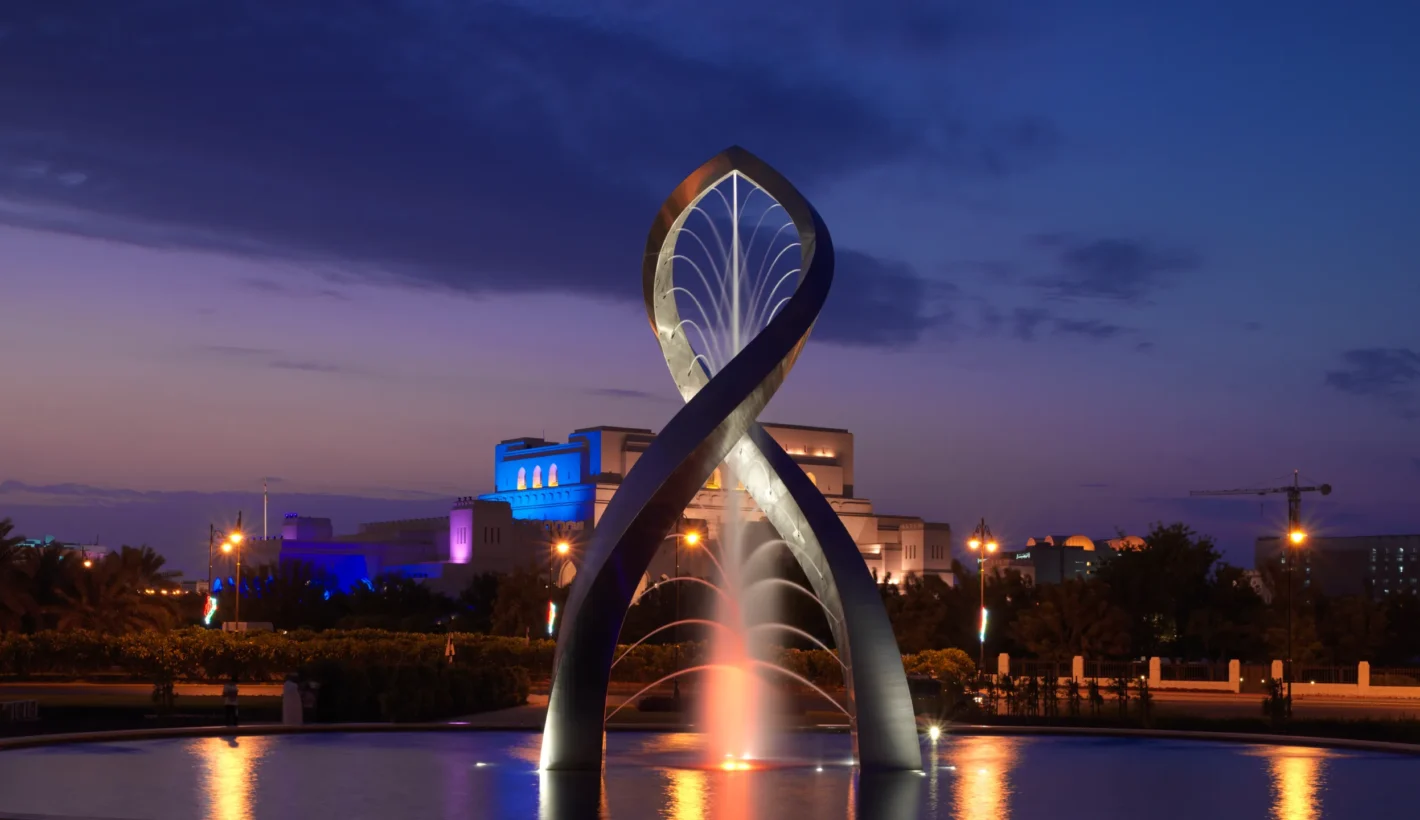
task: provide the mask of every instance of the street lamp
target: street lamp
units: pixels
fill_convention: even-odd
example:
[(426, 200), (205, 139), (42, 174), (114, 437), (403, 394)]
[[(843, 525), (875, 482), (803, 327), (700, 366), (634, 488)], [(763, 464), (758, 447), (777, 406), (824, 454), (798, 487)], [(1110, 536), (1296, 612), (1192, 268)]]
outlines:
[(998, 550), (998, 545), (993, 536), (983, 517), (970, 538), (967, 545), (971, 551), (981, 553), (979, 561), (980, 596), (981, 616), (979, 634), (979, 651), (978, 672), (982, 673), (984, 669), (984, 642), (986, 634), (987, 616), (984, 595), (986, 572), (986, 557)]
[[(675, 564), (674, 573), (676, 578), (680, 577), (679, 559), (681, 542), (684, 541), (687, 546), (694, 547), (700, 542), (700, 534), (694, 530), (686, 533), (677, 532), (670, 535), (675, 543)], [(680, 672), (679, 653), (679, 627), (678, 623), (674, 626), (673, 637), (673, 672)], [(680, 612), (679, 593), (680, 585), (677, 581), (675, 585), (674, 602), (674, 615), (676, 622), (680, 620)], [(673, 689), (673, 699), (678, 706), (680, 698), (679, 676), (672, 679)]]
[(1287, 708), (1287, 714), (1290, 719), (1292, 700), (1293, 662), (1293, 620), (1294, 600), (1293, 568), (1296, 561), (1296, 555), (1295, 550), (1300, 548), (1307, 539), (1307, 533), (1295, 524), (1289, 529), (1288, 539), (1294, 551), (1286, 557), (1288, 589), (1287, 632), (1287, 657), (1285, 673)]
[[(241, 545), (244, 539), (242, 532), (238, 529), (229, 534), (222, 544), (221, 549), (223, 553), (228, 554), (235, 552), (235, 582), (234, 599), (233, 622), (240, 624), (240, 615)], [(238, 527), (240, 526), (240, 515)]]
[(564, 539), (553, 543), (549, 560), (549, 599), (547, 629), (547, 634), (550, 639), (554, 630), (556, 615), (556, 606), (553, 591), (556, 585), (555, 580), (555, 572), (558, 557), (565, 557), (571, 552), (571, 544)]

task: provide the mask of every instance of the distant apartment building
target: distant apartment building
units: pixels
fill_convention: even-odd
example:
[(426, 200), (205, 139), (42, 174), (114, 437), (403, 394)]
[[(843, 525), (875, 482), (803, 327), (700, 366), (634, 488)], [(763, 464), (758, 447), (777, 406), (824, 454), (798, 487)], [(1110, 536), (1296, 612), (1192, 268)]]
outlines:
[(1349, 595), (1366, 594), (1376, 598), (1383, 598), (1399, 592), (1420, 593), (1420, 534), (1329, 537), (1310, 536), (1300, 547), (1293, 547), (1282, 537), (1260, 537), (1255, 540), (1255, 563), (1259, 568), (1279, 557), (1284, 566), (1289, 555), (1296, 555), (1296, 570), (1300, 575), (1299, 584), (1304, 588), (1315, 586), (1327, 595)]
[[(1145, 541), (1139, 536), (1128, 535), (1097, 539), (1076, 535), (1054, 535), (1028, 539), (1024, 548), (1005, 552), (1001, 557), (988, 560), (988, 571), (1015, 570), (1030, 578), (1034, 584), (1057, 584), (1070, 579), (1086, 580), (1094, 577), (1103, 563), (1118, 552), (1145, 548)], [(1029, 573), (1024, 571), (1025, 566), (1031, 568)]]
[(35, 538), (22, 540), (17, 546), (23, 548), (37, 548), (58, 547), (77, 554), (85, 559), (94, 560), (102, 557), (111, 551), (109, 547), (95, 543), (89, 544), (61, 541), (49, 535), (39, 538)]

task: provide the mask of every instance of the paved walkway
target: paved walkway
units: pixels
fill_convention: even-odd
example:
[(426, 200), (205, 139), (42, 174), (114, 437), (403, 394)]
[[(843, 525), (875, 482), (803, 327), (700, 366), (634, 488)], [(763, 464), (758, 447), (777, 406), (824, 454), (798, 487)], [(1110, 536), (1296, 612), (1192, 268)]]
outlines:
[[(34, 699), (48, 695), (101, 697), (105, 695), (150, 695), (154, 689), (150, 683), (36, 682), (0, 682), (0, 700)], [(180, 684), (175, 685), (176, 694), (182, 696), (221, 696), (221, 684)], [(244, 696), (281, 696), (281, 683), (243, 683), (238, 685), (240, 694)]]

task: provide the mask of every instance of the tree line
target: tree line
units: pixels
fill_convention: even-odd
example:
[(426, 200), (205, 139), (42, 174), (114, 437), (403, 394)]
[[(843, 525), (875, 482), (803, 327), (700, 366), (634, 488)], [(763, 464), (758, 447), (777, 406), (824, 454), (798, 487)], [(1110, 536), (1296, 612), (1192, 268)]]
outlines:
[[(1223, 561), (1214, 541), (1181, 523), (1153, 525), (1141, 550), (1119, 552), (1102, 560), (1094, 578), (1033, 586), (1017, 572), (989, 573), (985, 583), (985, 605), (989, 612), (986, 646), (988, 668), (996, 652), (1063, 662), (1076, 655), (1104, 659), (1158, 657), (1192, 661), (1267, 661), (1286, 657), (1288, 598), (1286, 570), (1278, 560), (1259, 567), (1258, 577)], [(1406, 665), (1420, 660), (1420, 596), (1401, 592), (1378, 600), (1368, 595), (1327, 595), (1324, 577), (1305, 585), (1298, 577), (1293, 588), (1293, 656), (1299, 664), (1352, 665), (1362, 660), (1385, 665)], [(977, 654), (981, 577), (958, 563), (953, 566), (954, 585), (933, 577), (908, 577), (884, 588), (884, 598), (903, 652), (948, 645)]]
[[(1213, 541), (1181, 523), (1153, 526), (1142, 549), (1111, 555), (1091, 579), (1033, 586), (1017, 572), (991, 573), (985, 581), (985, 606), (990, 612), (985, 649), (988, 670), (996, 653), (1064, 662), (1076, 655), (1099, 659), (1155, 657), (1204, 661), (1265, 661), (1286, 656), (1287, 580), (1280, 564), (1261, 566), (1259, 579), (1223, 561)], [(241, 619), (270, 622), (279, 630), (379, 629), (388, 631), (477, 633), (531, 639), (547, 637), (548, 600), (564, 605), (567, 590), (549, 586), (545, 569), (534, 565), (505, 574), (478, 575), (456, 596), (443, 595), (412, 579), (383, 576), (344, 591), (309, 565), (294, 563), (280, 567), (243, 567)], [(167, 629), (200, 623), (203, 597), (177, 594), (176, 574), (166, 570), (163, 557), (147, 547), (127, 547), (91, 560), (61, 547), (20, 548), (9, 519), (0, 519), (0, 633), (82, 629), (108, 634)], [(1294, 588), (1293, 655), (1299, 663), (1350, 665), (1364, 659), (1380, 665), (1406, 665), (1420, 659), (1420, 596), (1400, 593), (1378, 601), (1366, 595), (1327, 595), (1321, 578)], [(980, 575), (955, 562), (950, 583), (935, 576), (910, 575), (879, 587), (903, 654), (954, 648), (975, 659), (979, 650)], [(626, 614), (621, 639), (633, 643), (677, 618), (713, 617), (714, 592), (697, 586), (674, 585), (647, 590)], [(831, 645), (833, 636), (821, 611), (807, 596), (785, 596), (780, 619)], [(704, 631), (690, 626), (653, 635), (651, 644), (701, 640)], [(807, 586), (801, 568), (785, 553), (774, 572)], [(218, 619), (229, 619), (236, 591), (229, 583), (218, 595)], [(793, 638), (788, 647), (809, 650), (813, 643)], [(1275, 595), (1260, 595), (1255, 581)]]

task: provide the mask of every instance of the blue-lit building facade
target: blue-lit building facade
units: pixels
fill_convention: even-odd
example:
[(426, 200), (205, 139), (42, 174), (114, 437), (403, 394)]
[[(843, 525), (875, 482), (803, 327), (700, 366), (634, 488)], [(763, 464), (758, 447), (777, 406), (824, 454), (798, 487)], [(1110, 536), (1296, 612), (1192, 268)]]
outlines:
[[(354, 535), (334, 536), (328, 520), (289, 515), (282, 533), (280, 561), (304, 561), (336, 577), (343, 588), (391, 572), (452, 590), (460, 588), (475, 574), (534, 566), (550, 572), (557, 583), (566, 584), (575, 576), (579, 545), (587, 540), (623, 479), (656, 437), (650, 429), (603, 426), (574, 430), (564, 442), (527, 437), (505, 440), (494, 447), (493, 492), (455, 499), (448, 517), (362, 524)], [(950, 580), (952, 549), (950, 526), (912, 517), (875, 513), (871, 501), (855, 495), (852, 434), (845, 430), (794, 425), (764, 425), (822, 492), (854, 538), (871, 570), (881, 579), (894, 583), (906, 575), (932, 573)], [(685, 511), (681, 529), (698, 531), (715, 542), (726, 519), (727, 505), (741, 505), (749, 521), (760, 517), (746, 495), (732, 487), (723, 469), (715, 472)], [(648, 580), (674, 573), (675, 539), (671, 539), (649, 568)], [(681, 572), (709, 576), (712, 567), (693, 550), (681, 550)], [(565, 540), (573, 547), (566, 556), (559, 556), (554, 547)]]

